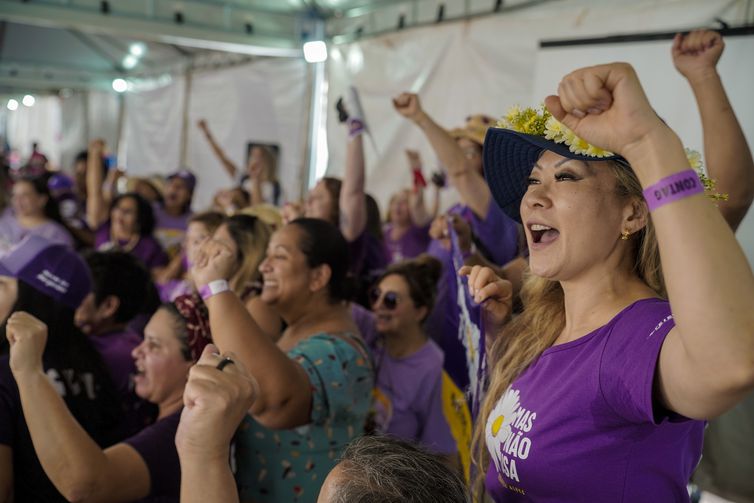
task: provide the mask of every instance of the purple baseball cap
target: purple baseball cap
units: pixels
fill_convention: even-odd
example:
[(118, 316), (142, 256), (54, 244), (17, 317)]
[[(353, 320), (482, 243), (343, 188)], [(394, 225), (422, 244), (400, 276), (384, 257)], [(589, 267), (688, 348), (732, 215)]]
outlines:
[(170, 180), (174, 178), (179, 178), (183, 180), (188, 186), (189, 190), (193, 193), (197, 182), (196, 177), (192, 172), (186, 169), (181, 169), (176, 172), (168, 176), (166, 180)]
[(58, 191), (69, 190), (73, 189), (74, 185), (74, 181), (69, 176), (60, 173), (56, 173), (51, 176), (48, 180), (48, 186), (49, 190), (54, 191)]
[(22, 241), (8, 253), (0, 258), (0, 275), (10, 276), (25, 282), (40, 292), (73, 309), (78, 308), (86, 296), (91, 292), (92, 282), (89, 269), (85, 261), (77, 254), (66, 246), (58, 244), (53, 244), (40, 236), (30, 235)]

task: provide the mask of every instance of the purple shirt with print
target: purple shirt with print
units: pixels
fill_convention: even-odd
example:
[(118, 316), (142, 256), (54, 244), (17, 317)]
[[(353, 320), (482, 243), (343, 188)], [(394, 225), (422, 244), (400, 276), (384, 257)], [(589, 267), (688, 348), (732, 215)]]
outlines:
[[(132, 250), (124, 250), (141, 260), (144, 265), (149, 269), (166, 266), (168, 262), (168, 257), (156, 239), (151, 236), (142, 236)], [(112, 249), (119, 249), (127, 243), (118, 243), (117, 246), (110, 242), (110, 222), (108, 221), (99, 228), (95, 235), (95, 248), (99, 251), (106, 251)]]
[(175, 436), (180, 418), (181, 410), (159, 420), (136, 435), (123, 441), (134, 448), (145, 462), (150, 474), (150, 495), (139, 501), (155, 503), (178, 503), (180, 499), (180, 480), (181, 476), (180, 465), (175, 442)]
[(549, 348), (516, 380), (497, 403), (485, 424), (486, 444), (492, 458), (485, 485), (496, 502), (542, 502), (587, 501), (592, 502), (689, 501), (686, 485), (701, 456), (704, 422), (686, 419), (663, 409), (655, 399), (653, 391), (658, 358), (664, 339), (674, 325), (669, 304), (661, 299), (645, 299), (630, 305), (604, 326), (576, 340)]
[(7, 208), (0, 218), (0, 255), (9, 251), (12, 247), (20, 242), (26, 237), (30, 235), (36, 235), (41, 237), (54, 244), (60, 244), (73, 248), (75, 243), (66, 228), (56, 222), (50, 220), (36, 227), (30, 228), (21, 227), (17, 219), (10, 208)]
[(388, 223), (383, 226), (383, 232), (385, 243), (389, 256), (390, 263), (392, 263), (407, 259), (413, 258), (426, 251), (431, 240), (429, 236), (429, 225), (423, 226), (417, 226), (411, 225), (407, 231), (397, 239), (392, 238), (393, 225)]
[(177, 216), (170, 215), (160, 204), (153, 204), (153, 210), (156, 224), (154, 235), (157, 240), (170, 257), (174, 257), (180, 252), (192, 213), (189, 211), (181, 215)]
[(351, 316), (359, 328), (373, 355), (376, 375), (377, 397), (375, 401), (378, 428), (381, 432), (412, 441), (417, 441), (434, 452), (444, 454), (457, 453), (457, 446), (443, 411), (442, 400), (442, 387), (443, 353), (436, 343), (430, 340), (416, 352), (403, 358), (394, 358), (387, 353), (379, 342), (377, 333), (374, 327), (374, 314), (356, 304), (351, 304)]

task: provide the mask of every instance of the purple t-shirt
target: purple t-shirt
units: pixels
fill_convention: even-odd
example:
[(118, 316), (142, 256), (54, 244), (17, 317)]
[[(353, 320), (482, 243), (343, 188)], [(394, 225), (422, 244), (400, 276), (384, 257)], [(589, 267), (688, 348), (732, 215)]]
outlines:
[(139, 501), (154, 503), (178, 503), (180, 498), (180, 479), (181, 475), (179, 459), (175, 443), (175, 437), (181, 414), (181, 410), (159, 420), (136, 435), (123, 441), (136, 450), (145, 462), (150, 474), (150, 495)]
[(388, 253), (384, 243), (367, 230), (364, 230), (360, 236), (355, 240), (348, 243), (349, 253), (349, 270), (356, 276), (360, 278), (368, 278), (373, 274), (384, 269), (388, 263)]
[(381, 432), (412, 441), (417, 441), (434, 452), (442, 454), (456, 453), (458, 449), (456, 442), (451, 433), (449, 425), (443, 409), (442, 394), (443, 390), (443, 353), (436, 343), (430, 340), (416, 352), (403, 358), (394, 358), (387, 353), (379, 342), (374, 325), (374, 314), (356, 304), (351, 304), (351, 316), (359, 328), (365, 341), (372, 351), (376, 375), (375, 405), (377, 427)]
[(467, 206), (455, 205), (447, 213), (457, 214), (469, 222), (474, 235), (484, 249), (484, 254), (497, 265), (504, 265), (518, 255), (518, 225), (501, 210), (494, 201), (491, 200), (486, 217), (481, 219)]
[(407, 231), (398, 239), (392, 239), (392, 233), (393, 225), (388, 223), (383, 226), (383, 234), (389, 258), (390, 263), (398, 262), (405, 259), (413, 258), (426, 251), (430, 243), (429, 230), (429, 225), (419, 227), (411, 225)]
[(26, 237), (30, 235), (40, 236), (54, 244), (61, 244), (70, 248), (74, 248), (74, 241), (67, 229), (56, 222), (50, 221), (33, 228), (27, 228), (21, 227), (11, 209), (7, 208), (0, 218), (0, 255), (4, 254)]
[(176, 256), (181, 250), (185, 234), (187, 230), (189, 221), (192, 215), (190, 211), (178, 216), (171, 215), (159, 204), (153, 204), (153, 210), (156, 224), (154, 235), (157, 240), (170, 257)]
[[(142, 236), (134, 247), (130, 250), (124, 250), (141, 260), (148, 269), (165, 266), (169, 261), (168, 257), (156, 239), (151, 236)], [(110, 241), (110, 222), (108, 221), (99, 228), (95, 235), (95, 248), (99, 251), (106, 251), (112, 249), (120, 249), (127, 243), (118, 243), (117, 246)]]
[(89, 340), (101, 356), (120, 395), (123, 410), (122, 433), (119, 438), (125, 438), (138, 432), (153, 422), (155, 414), (153, 406), (136, 395), (133, 389), (132, 378), (135, 373), (135, 365), (132, 352), (142, 341), (142, 336), (132, 331), (126, 330), (111, 332), (94, 336), (89, 336)]
[(630, 305), (604, 326), (576, 340), (549, 348), (517, 379), (497, 403), (485, 424), (486, 444), (492, 458), (485, 485), (496, 502), (547, 502), (580, 501), (588, 502), (689, 501), (686, 485), (701, 456), (704, 422), (686, 419), (662, 409), (653, 398), (653, 387), (659, 353), (666, 336), (674, 325), (669, 303), (659, 299), (645, 299)]

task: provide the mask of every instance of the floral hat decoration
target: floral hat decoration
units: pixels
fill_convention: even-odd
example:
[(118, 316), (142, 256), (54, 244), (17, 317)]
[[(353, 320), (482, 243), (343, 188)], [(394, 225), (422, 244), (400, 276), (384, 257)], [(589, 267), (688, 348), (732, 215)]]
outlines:
[[(496, 202), (507, 215), (520, 222), (520, 202), (527, 189), (527, 180), (532, 168), (544, 150), (548, 150), (564, 157), (585, 161), (605, 161), (612, 160), (631, 168), (626, 159), (619, 155), (590, 144), (575, 134), (566, 126), (553, 117), (543, 104), (535, 108), (530, 107), (522, 109), (516, 105), (493, 127), (489, 128), (485, 138), (483, 152), (483, 163), (485, 178)], [(687, 157), (703, 184), (708, 197), (715, 201), (727, 200), (727, 195), (714, 192), (716, 182), (705, 175), (700, 153), (686, 148)]]

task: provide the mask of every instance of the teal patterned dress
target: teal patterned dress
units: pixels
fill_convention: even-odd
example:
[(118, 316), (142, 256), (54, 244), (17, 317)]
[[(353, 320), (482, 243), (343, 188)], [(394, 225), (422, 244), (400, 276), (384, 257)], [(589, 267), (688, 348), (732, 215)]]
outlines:
[(267, 503), (296, 503), (315, 502), (322, 484), (347, 444), (363, 434), (365, 422), (370, 409), (373, 385), (373, 372), (366, 350), (359, 350), (344, 339), (356, 339), (358, 348), (364, 348), (360, 338), (345, 334), (336, 336), (321, 333), (304, 340), (288, 352), (288, 356), (302, 366), (308, 374), (313, 394), (310, 424), (290, 430), (273, 430), (266, 428), (247, 416), (236, 434), (236, 477), (242, 502)]

